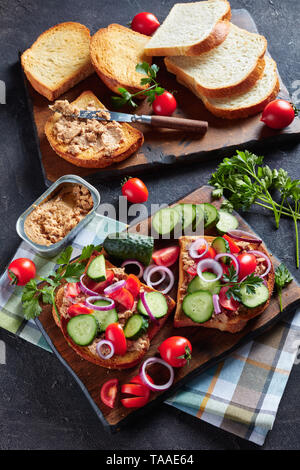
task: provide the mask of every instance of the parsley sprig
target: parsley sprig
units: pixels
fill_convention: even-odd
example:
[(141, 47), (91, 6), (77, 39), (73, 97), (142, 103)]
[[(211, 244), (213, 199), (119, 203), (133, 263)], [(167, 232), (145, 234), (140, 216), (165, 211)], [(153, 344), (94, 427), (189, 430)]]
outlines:
[(249, 275), (240, 282), (238, 280), (238, 275), (236, 271), (234, 266), (228, 266), (228, 274), (224, 274), (222, 279), (226, 282), (222, 286), (229, 287), (225, 294), (229, 300), (232, 297), (235, 301), (241, 302), (241, 292), (242, 288), (246, 288), (246, 293), (250, 295), (255, 293), (257, 288), (262, 284), (263, 280), (258, 276), (253, 273)]
[(124, 88), (117, 88), (121, 96), (113, 96), (112, 101), (115, 107), (121, 107), (126, 104), (130, 104), (134, 108), (138, 107), (138, 106), (133, 99), (134, 98), (139, 95), (147, 96), (147, 100), (151, 105), (155, 99), (156, 95), (160, 95), (164, 93), (165, 89), (160, 86), (156, 79), (159, 68), (155, 63), (150, 66), (147, 62), (143, 62), (136, 65), (136, 71), (146, 76), (141, 79), (140, 83), (142, 86), (147, 85), (150, 86), (146, 89), (133, 94)]
[(59, 319), (59, 313), (55, 301), (55, 291), (60, 285), (63, 280), (69, 283), (73, 283), (78, 282), (85, 269), (85, 265), (83, 261), (88, 260), (94, 251), (101, 251), (101, 246), (87, 245), (89, 246), (84, 247), (80, 256), (75, 262), (71, 263), (71, 256), (74, 249), (69, 245), (59, 256), (56, 262), (59, 266), (56, 272), (50, 273), (48, 277), (39, 277), (39, 281), (47, 283), (43, 285), (38, 284), (37, 280), (33, 279), (28, 282), (23, 289), (22, 299), (22, 304), (24, 316), (27, 320), (32, 319), (40, 315), (42, 309), (40, 305), (40, 300), (45, 304), (50, 304), (54, 306), (56, 313)]
[(282, 263), (276, 268), (275, 273), (275, 284), (278, 292), (280, 307), (280, 311), (282, 311), (282, 289), (290, 283), (293, 279), (293, 277), (286, 266)]
[[(263, 165), (263, 161), (264, 157), (256, 155), (248, 151), (237, 151), (236, 155), (230, 158), (225, 158), (217, 168), (216, 172), (212, 174), (209, 183), (214, 186), (213, 197), (218, 199), (224, 195), (228, 198), (221, 206), (228, 211), (235, 209), (247, 210), (254, 204), (258, 205), (272, 211), (274, 215), (276, 228), (279, 227), (281, 216), (289, 217), (293, 219), (296, 239), (296, 265), (299, 269), (299, 251), (298, 228), (298, 221), (300, 218), (300, 179), (292, 179), (284, 169), (272, 169), (267, 165)], [(273, 199), (271, 193), (276, 190), (280, 197), (279, 201)]]

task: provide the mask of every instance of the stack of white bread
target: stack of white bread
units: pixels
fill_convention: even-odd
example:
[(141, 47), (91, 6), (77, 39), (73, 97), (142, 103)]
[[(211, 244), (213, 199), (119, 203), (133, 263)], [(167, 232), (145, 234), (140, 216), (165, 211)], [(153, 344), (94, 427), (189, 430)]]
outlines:
[(231, 15), (230, 3), (226, 0), (209, 0), (191, 3), (175, 4), (166, 19), (147, 43), (144, 51), (147, 56), (165, 56), (164, 61), (168, 71), (176, 75), (177, 81), (190, 89), (196, 96), (200, 98), (208, 110), (218, 117), (229, 119), (235, 119), (247, 117), (258, 113), (263, 110), (267, 103), (275, 98), (279, 91), (279, 82), (277, 73), (276, 64), (271, 58), (265, 55), (267, 40), (263, 36), (249, 32), (230, 23)]

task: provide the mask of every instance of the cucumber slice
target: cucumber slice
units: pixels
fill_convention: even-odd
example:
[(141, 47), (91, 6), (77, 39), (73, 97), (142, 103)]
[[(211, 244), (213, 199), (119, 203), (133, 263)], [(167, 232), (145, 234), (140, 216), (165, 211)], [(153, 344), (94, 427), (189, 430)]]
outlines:
[(122, 260), (135, 259), (139, 261), (145, 265), (149, 265), (151, 260), (154, 246), (154, 238), (134, 233), (130, 233), (125, 231), (111, 234), (107, 236), (103, 244), (104, 249), (111, 257), (116, 258)]
[(82, 346), (86, 346), (92, 343), (96, 336), (97, 335), (98, 327), (97, 321), (93, 315), (86, 314), (80, 315), (74, 317), (70, 319), (67, 325), (67, 331), (72, 340), (78, 345)]
[[(228, 241), (226, 240), (222, 237), (217, 237), (213, 240), (212, 244), (212, 248), (213, 247), (217, 254), (220, 253), (230, 253), (230, 249)], [(230, 263), (230, 258), (226, 257), (223, 257), (222, 256), (221, 261), (226, 264)]]
[[(195, 293), (193, 292), (200, 291), (208, 291), (212, 293), (213, 294), (217, 294), (220, 292), (221, 288), (221, 284), (219, 280), (212, 282), (206, 282), (202, 280), (199, 276), (195, 276), (193, 280), (189, 283), (187, 290), (188, 294)], [(214, 273), (208, 272), (203, 272), (202, 274), (204, 278), (209, 280), (214, 279), (217, 277)]]
[(255, 308), (263, 304), (268, 300), (269, 296), (269, 291), (267, 287), (263, 284), (262, 284), (258, 287), (257, 287), (254, 294), (248, 294), (246, 291), (246, 287), (242, 287), (240, 291), (241, 297), (241, 298), (243, 305), (249, 308)]
[(160, 235), (165, 235), (169, 234), (173, 231), (175, 227), (180, 221), (180, 216), (178, 212), (173, 208), (164, 208), (155, 213), (152, 220), (152, 225), (155, 231)]
[[(149, 292), (145, 294), (145, 298), (151, 312), (155, 318), (160, 318), (166, 315), (168, 311), (168, 305), (166, 299), (164, 295), (158, 292)], [(148, 317), (148, 315), (141, 300), (140, 298), (137, 304), (137, 311), (143, 315)]]
[(143, 334), (147, 331), (149, 324), (145, 317), (142, 317), (144, 316), (137, 314), (135, 314), (129, 318), (125, 325), (124, 330), (125, 337), (128, 339), (135, 340), (137, 339)]
[(89, 278), (96, 281), (101, 282), (106, 280), (106, 276), (105, 261), (104, 255), (100, 255), (95, 258), (92, 261), (89, 266), (87, 270), (87, 274)]
[(203, 203), (198, 205), (203, 208), (204, 214), (204, 221), (205, 221), (204, 225), (204, 229), (210, 229), (216, 226), (217, 223), (219, 219), (219, 213), (215, 206), (209, 203)]
[(220, 210), (219, 213), (219, 220), (216, 226), (217, 229), (219, 233), (224, 234), (232, 230), (236, 229), (238, 227), (239, 223), (236, 217), (229, 213), (225, 211)]
[(184, 299), (182, 304), (182, 308), (185, 314), (195, 322), (198, 323), (202, 323), (208, 321), (211, 317), (213, 313), (214, 309), (212, 297), (212, 293), (208, 291), (198, 291), (191, 294), (186, 295)]
[[(99, 332), (104, 332), (109, 324), (118, 322), (118, 316), (117, 312), (115, 308), (111, 308), (113, 309), (106, 311), (102, 311), (94, 310), (93, 316), (95, 317), (98, 322), (99, 326)], [(104, 300), (98, 300), (94, 302), (94, 305), (103, 306), (107, 305), (111, 302)]]
[(203, 221), (204, 217), (204, 213), (202, 209), (199, 205), (191, 204), (186, 204), (183, 203), (176, 205), (173, 209), (177, 211), (181, 219), (183, 234), (187, 234), (190, 231), (195, 231), (198, 225)]

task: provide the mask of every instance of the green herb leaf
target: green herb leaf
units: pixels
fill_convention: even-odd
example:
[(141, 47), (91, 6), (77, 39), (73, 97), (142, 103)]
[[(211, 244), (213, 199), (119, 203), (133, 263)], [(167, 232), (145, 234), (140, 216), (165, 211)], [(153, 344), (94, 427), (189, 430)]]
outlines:
[(68, 265), (64, 274), (64, 278), (68, 283), (78, 282), (81, 276), (84, 272), (85, 268), (84, 264), (80, 263), (72, 263)]
[(79, 257), (77, 261), (80, 262), (90, 258), (93, 252), (95, 251), (100, 252), (102, 249), (102, 245), (98, 245), (96, 246), (92, 244), (84, 247), (82, 250), (81, 256)]
[(62, 265), (68, 264), (71, 258), (71, 257), (73, 250), (72, 246), (67, 246), (63, 252), (61, 253), (56, 261), (57, 264)]
[(24, 301), (23, 300), (22, 304), (24, 316), (27, 320), (33, 319), (40, 315), (40, 314), (42, 310), (39, 304), (39, 300), (36, 297), (30, 300)]
[(282, 288), (286, 286), (288, 284), (293, 280), (293, 277), (286, 266), (282, 263), (276, 268), (275, 273), (275, 283), (277, 287)]
[(150, 66), (147, 62), (144, 62), (137, 64), (135, 69), (136, 71), (137, 72), (142, 74), (147, 75), (150, 73)]

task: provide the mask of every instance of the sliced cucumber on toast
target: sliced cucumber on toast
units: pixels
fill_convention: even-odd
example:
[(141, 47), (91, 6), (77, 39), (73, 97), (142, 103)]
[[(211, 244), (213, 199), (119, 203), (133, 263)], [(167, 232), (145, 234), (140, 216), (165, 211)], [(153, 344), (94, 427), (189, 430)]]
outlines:
[[(152, 291), (154, 292), (148, 292), (145, 294), (145, 298), (148, 306), (151, 312), (155, 318), (160, 318), (166, 315), (168, 311), (168, 305), (165, 297), (162, 293), (156, 292)], [(137, 309), (139, 313), (148, 317), (148, 315), (142, 302), (140, 298), (137, 304)]]
[[(93, 314), (97, 321), (98, 321), (99, 327), (99, 332), (104, 332), (109, 324), (118, 322), (118, 316), (117, 312), (115, 308), (110, 309), (112, 310), (104, 311), (94, 310)], [(94, 305), (99, 306), (104, 306), (109, 304), (110, 302), (106, 300), (102, 299), (94, 302)]]
[(124, 333), (126, 338), (131, 340), (135, 340), (137, 339), (142, 335), (147, 332), (147, 331), (149, 324), (147, 320), (144, 316), (137, 314), (133, 314), (127, 321), (124, 328)]
[(219, 280), (215, 281), (212, 280), (217, 278), (216, 274), (209, 272), (203, 272), (202, 275), (204, 278), (208, 280), (208, 282), (203, 281), (199, 276), (195, 276), (189, 284), (187, 290), (188, 294), (191, 294), (197, 291), (206, 291), (206, 290), (212, 293), (213, 294), (217, 294), (220, 292), (221, 288), (221, 284)]
[(106, 280), (106, 276), (105, 261), (104, 255), (99, 255), (92, 260), (87, 270), (87, 274), (89, 278), (95, 281), (100, 282), (104, 281)]
[(67, 331), (70, 337), (77, 345), (82, 346), (86, 346), (92, 343), (96, 336), (98, 331), (98, 323), (94, 316), (89, 314), (84, 314), (82, 315), (78, 315), (70, 319), (67, 325)]
[(214, 309), (212, 295), (212, 293), (208, 291), (196, 291), (196, 292), (189, 294), (185, 296), (182, 304), (182, 308), (185, 314), (193, 321), (197, 323), (203, 323), (209, 320), (212, 316)]

